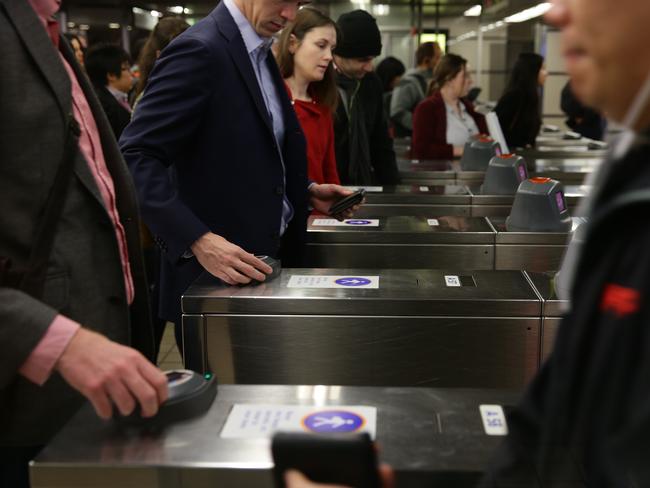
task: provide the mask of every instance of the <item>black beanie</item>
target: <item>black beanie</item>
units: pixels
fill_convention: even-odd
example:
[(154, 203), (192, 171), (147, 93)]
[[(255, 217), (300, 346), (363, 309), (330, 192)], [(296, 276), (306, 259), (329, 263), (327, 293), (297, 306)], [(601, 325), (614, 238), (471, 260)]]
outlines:
[(345, 58), (362, 58), (372, 56), (380, 56), (382, 48), (381, 37), (376, 21), (370, 14), (363, 10), (356, 10), (343, 14), (339, 17), (337, 23), (341, 38), (337, 40), (337, 45), (334, 53)]

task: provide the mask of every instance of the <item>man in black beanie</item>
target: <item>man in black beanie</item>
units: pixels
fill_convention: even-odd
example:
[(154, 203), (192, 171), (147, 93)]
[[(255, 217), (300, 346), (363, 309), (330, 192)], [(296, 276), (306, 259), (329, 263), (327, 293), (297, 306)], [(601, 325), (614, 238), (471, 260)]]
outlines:
[(334, 52), (334, 60), (337, 70), (337, 82), (340, 98), (334, 124), (336, 157), (339, 176), (342, 184), (363, 186), (374, 185), (393, 185), (399, 183), (399, 179), (392, 140), (389, 136), (387, 124), (384, 114), (381, 82), (373, 70), (373, 59), (381, 53), (382, 46), (380, 33), (375, 19), (362, 9), (340, 15), (337, 22), (340, 34), (337, 46)]

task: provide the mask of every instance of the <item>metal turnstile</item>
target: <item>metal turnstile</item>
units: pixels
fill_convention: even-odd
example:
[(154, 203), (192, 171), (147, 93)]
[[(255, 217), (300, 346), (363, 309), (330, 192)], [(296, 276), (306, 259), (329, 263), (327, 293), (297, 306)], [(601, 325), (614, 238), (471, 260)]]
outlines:
[(568, 306), (567, 302), (560, 299), (555, 292), (554, 281), (555, 273), (542, 273), (526, 272), (542, 300), (542, 328), (540, 358), (541, 362), (547, 359), (552, 351), (559, 326), (561, 322), (561, 318)]
[(543, 142), (538, 144), (533, 148), (517, 149), (515, 152), (527, 159), (533, 159), (537, 157), (558, 158), (564, 159), (581, 158), (599, 158), (603, 159), (607, 154), (608, 146), (605, 142), (583, 139), (570, 144), (561, 144), (557, 141), (551, 142)]
[(513, 270), (517, 269), (538, 272), (554, 271), (559, 269), (571, 234), (576, 230), (578, 226), (584, 223), (586, 219), (579, 217), (572, 217), (573, 225), (570, 233), (560, 232), (515, 232), (507, 231), (505, 224), (506, 219), (502, 217), (489, 217), (488, 220), (497, 231), (495, 249), (495, 270)]
[(518, 401), (518, 393), (499, 390), (301, 386), (221, 385), (213, 406), (204, 416), (171, 426), (160, 432), (147, 433), (134, 429), (124, 431), (98, 418), (87, 404), (38, 456), (30, 468), (32, 488), (215, 488), (273, 488), (272, 462), (269, 438), (238, 439), (221, 437), (220, 433), (233, 406), (239, 404), (292, 405), (313, 406), (314, 410), (339, 406), (371, 406), (377, 408), (376, 439), (380, 446), (379, 457), (395, 469), (398, 486), (405, 488), (428, 486), (474, 487), (503, 437), (486, 434), (479, 408), (480, 405), (502, 405), (507, 417), (510, 407)]
[(470, 217), (471, 195), (467, 187), (456, 185), (439, 186), (417, 185), (398, 185), (400, 186), (366, 187), (366, 202), (355, 214), (355, 218), (374, 218), (403, 215), (428, 217), (438, 215), (461, 216)]
[(373, 220), (360, 218), (349, 221), (351, 225), (318, 225), (322, 223), (334, 224), (330, 219), (323, 219), (317, 216), (309, 217), (306, 253), (306, 266), (311, 267), (328, 267), (343, 268), (347, 267), (404, 269), (435, 268), (442, 269), (451, 265), (466, 269), (493, 269), (494, 259), (494, 231), (485, 218), (471, 218), (456, 216), (435, 217), (435, 213), (431, 218), (402, 216), (380, 218), (378, 226), (372, 227)]
[[(284, 269), (279, 277), (269, 283), (241, 288), (222, 285), (209, 275), (203, 275), (182, 297), (183, 325), (188, 333), (196, 333), (203, 345), (205, 369), (214, 372), (224, 383), (265, 384), (331, 384), (348, 385), (522, 388), (538, 369), (541, 300), (521, 271), (475, 271), (449, 272), (428, 270), (292, 269)], [(330, 288), (313, 288), (314, 282)], [(366, 288), (377, 281), (377, 288)]]
[[(555, 154), (551, 152), (529, 152), (521, 154), (526, 161), (530, 176), (548, 177), (559, 180), (566, 185), (582, 185), (587, 175), (593, 172), (603, 162), (605, 151), (592, 151), (588, 153), (577, 153)], [(462, 171), (458, 160), (450, 161), (420, 160), (422, 161), (398, 160), (399, 173), (403, 184), (418, 185), (455, 185), (480, 186), (483, 182), (486, 172), (476, 171)]]
[(448, 160), (415, 160), (398, 158), (397, 162), (399, 174), (402, 184), (407, 185), (430, 185), (434, 186), (457, 185), (456, 173), (460, 170), (460, 164), (458, 160), (454, 161)]
[[(439, 215), (474, 217), (508, 216), (514, 199), (514, 195), (485, 195), (481, 193), (481, 184), (469, 187), (462, 185), (435, 186), (427, 185), (398, 185), (400, 186), (347, 187), (353, 189), (366, 188), (366, 202), (355, 214), (355, 218), (364, 219), (371, 219), (398, 216), (405, 216), (428, 217)], [(565, 198), (572, 215), (580, 216), (577, 212), (580, 202), (590, 191), (591, 187), (584, 185), (565, 185)]]
[[(472, 198), (471, 216), (476, 217), (486, 216), (489, 217), (507, 217), (510, 213), (512, 205), (514, 201), (514, 195), (487, 195), (481, 194), (480, 186), (474, 186), (469, 188)], [(564, 188), (564, 194), (566, 202), (570, 211), (571, 215), (580, 216), (578, 212), (579, 206), (583, 198), (587, 196), (592, 187), (584, 185), (566, 185)]]
[(561, 181), (564, 185), (583, 185), (587, 176), (595, 171), (603, 162), (603, 158), (590, 158), (592, 157), (569, 159), (555, 159), (542, 156), (537, 158), (527, 159), (527, 164), (532, 176), (538, 176), (547, 177)]

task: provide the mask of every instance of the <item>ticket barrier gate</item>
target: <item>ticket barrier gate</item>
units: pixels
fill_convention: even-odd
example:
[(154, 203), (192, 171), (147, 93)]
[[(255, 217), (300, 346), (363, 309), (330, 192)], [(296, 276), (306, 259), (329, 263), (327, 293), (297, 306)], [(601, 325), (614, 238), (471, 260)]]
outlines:
[[(397, 186), (379, 186), (347, 187), (351, 189), (365, 188), (366, 192), (366, 201), (355, 214), (356, 219), (373, 219), (397, 216), (430, 217), (443, 215), (450, 216), (480, 217), (493, 216), (508, 216), (514, 199), (514, 195), (488, 195), (482, 194), (480, 185), (471, 186), (457, 185), (438, 186), (428, 185), (401, 185)], [(585, 185), (567, 185), (565, 189), (565, 198), (572, 215), (578, 215), (579, 202), (588, 194), (590, 187)]]
[(305, 265), (309, 267), (328, 267), (389, 268), (393, 269), (444, 268), (451, 265), (469, 269), (481, 269), (488, 270), (494, 268), (494, 253), (495, 231), (485, 218), (472, 218), (456, 216), (446, 216), (433, 218), (408, 216), (399, 216), (376, 219), (353, 218), (340, 223), (332, 219), (311, 216), (308, 221), (308, 241), (305, 254)]
[[(514, 195), (488, 195), (482, 194), (480, 186), (470, 186), (469, 191), (472, 197), (471, 217), (478, 217), (484, 216), (491, 217), (507, 217), (510, 213), (512, 205), (514, 201)], [(565, 199), (571, 215), (580, 216), (580, 203), (589, 193), (592, 187), (585, 185), (565, 185)]]
[(332, 269), (296, 269), (286, 269), (273, 281), (256, 286), (228, 287), (209, 275), (201, 276), (182, 297), (183, 325), (187, 333), (196, 335), (202, 345), (204, 369), (216, 374), (222, 383), (255, 384), (333, 384), (355, 386), (399, 386), (523, 388), (538, 369), (541, 319), (541, 302), (529, 279), (520, 271), (471, 271)]
[(609, 147), (608, 143), (587, 138), (578, 135), (577, 139), (566, 138), (562, 137), (540, 136), (536, 139), (536, 148), (541, 148), (541, 150), (552, 150), (547, 148), (573, 148), (577, 151), (607, 150)]
[(559, 298), (555, 290), (554, 281), (555, 273), (548, 272), (544, 273), (526, 272), (527, 277), (530, 279), (542, 300), (542, 317), (540, 361), (542, 362), (546, 360), (552, 351), (557, 333), (563, 313), (568, 309), (568, 302)]
[[(311, 407), (316, 412), (348, 406), (362, 406), (376, 409), (376, 439), (381, 447), (379, 459), (395, 468), (397, 485), (402, 488), (437, 486), (468, 488), (476, 485), (495, 450), (502, 441), (506, 423), (500, 413), (507, 415), (518, 401), (518, 393), (505, 390), (357, 387), (333, 386), (220, 385), (218, 394), (211, 408), (204, 416), (171, 426), (160, 432), (116, 429), (112, 423), (99, 420), (87, 404), (37, 457), (29, 469), (32, 488), (212, 488), (216, 487), (273, 488), (269, 434), (253, 438), (223, 437), (224, 427), (234, 406), (247, 404), (252, 411), (265, 411), (255, 405), (288, 412), (294, 407)], [(498, 421), (488, 417), (494, 412)]]
[(573, 217), (570, 232), (525, 232), (507, 231), (506, 226), (506, 217), (488, 217), (489, 222), (497, 231), (495, 239), (495, 257), (494, 270), (508, 270), (523, 269), (536, 272), (555, 271), (559, 269), (570, 238), (577, 228), (587, 221), (582, 217)]
[(317, 225), (321, 222), (334, 222), (313, 216), (308, 221), (308, 238), (305, 255), (305, 265), (309, 267), (389, 269), (442, 269), (452, 266), (457, 269), (476, 270), (527, 270), (541, 272), (559, 269), (570, 237), (577, 228), (585, 222), (585, 218), (573, 216), (571, 230), (567, 232), (553, 232), (507, 231), (506, 226), (506, 217), (475, 217), (471, 218), (448, 216), (432, 218), (420, 217), (389, 217), (377, 219), (355, 219), (346, 221), (349, 225)]
[(608, 144), (598, 141), (592, 141), (584, 144), (567, 145), (549, 144), (542, 144), (532, 148), (518, 150), (517, 153), (526, 159), (545, 158), (568, 159), (576, 159), (595, 158), (604, 159), (608, 151)]
[[(485, 172), (481, 171), (461, 171), (460, 161), (430, 160), (412, 160), (402, 159), (397, 162), (402, 185), (455, 185), (480, 186), (484, 182)], [(529, 176), (549, 177), (561, 181), (566, 185), (584, 185), (585, 178), (595, 170), (603, 162), (603, 157), (594, 157), (590, 154), (581, 157), (569, 158), (555, 157), (551, 154), (522, 154), (526, 160)]]
[(469, 217), (471, 213), (472, 197), (468, 188), (461, 185), (433, 186), (420, 185), (397, 185), (399, 186), (369, 187), (349, 187), (354, 189), (361, 188), (366, 188), (366, 202), (355, 214), (355, 218), (373, 218), (393, 216), (421, 216), (444, 215)]

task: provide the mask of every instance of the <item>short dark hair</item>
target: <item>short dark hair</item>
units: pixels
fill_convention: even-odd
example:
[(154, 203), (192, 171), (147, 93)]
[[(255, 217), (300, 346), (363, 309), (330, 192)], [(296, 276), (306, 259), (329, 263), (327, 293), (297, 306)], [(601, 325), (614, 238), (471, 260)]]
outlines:
[(424, 42), (418, 46), (415, 55), (416, 66), (423, 64), (426, 59), (431, 59), (436, 57), (436, 50), (440, 51), (439, 45), (435, 42)]
[(382, 83), (383, 91), (386, 92), (391, 90), (391, 84), (395, 78), (402, 76), (405, 73), (406, 69), (403, 63), (395, 57), (390, 56), (383, 59), (377, 66), (375, 70)]
[(108, 44), (96, 44), (89, 48), (85, 55), (85, 69), (92, 83), (98, 86), (106, 86), (108, 83), (108, 75), (112, 74), (117, 77), (121, 76), (122, 64), (126, 62), (130, 63), (130, 58), (127, 52), (118, 45)]

